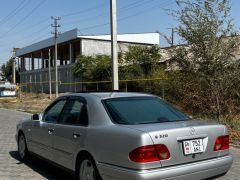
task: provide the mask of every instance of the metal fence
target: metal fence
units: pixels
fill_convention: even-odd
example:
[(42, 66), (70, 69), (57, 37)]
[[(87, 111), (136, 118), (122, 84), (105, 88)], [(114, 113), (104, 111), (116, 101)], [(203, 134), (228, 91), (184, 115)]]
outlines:
[[(143, 92), (154, 93), (160, 95), (163, 99), (165, 96), (165, 91), (167, 83), (166, 84), (166, 79), (160, 78), (155, 78), (149, 79), (143, 78), (141, 79), (137, 79), (119, 80), (119, 90), (125, 92)], [(111, 91), (112, 87), (112, 81), (108, 80), (110, 81), (86, 81), (66, 82), (58, 81), (59, 91), (61, 93), (75, 93), (85, 91)], [(43, 82), (34, 82), (22, 83), (18, 84), (19, 88), (19, 91), (23, 92), (38, 93), (50, 93), (49, 88), (50, 90), (50, 83), (49, 81), (45, 81)], [(56, 81), (51, 81), (51, 87), (52, 93), (55, 93), (55, 87)], [(70, 91), (65, 91), (67, 89)]]

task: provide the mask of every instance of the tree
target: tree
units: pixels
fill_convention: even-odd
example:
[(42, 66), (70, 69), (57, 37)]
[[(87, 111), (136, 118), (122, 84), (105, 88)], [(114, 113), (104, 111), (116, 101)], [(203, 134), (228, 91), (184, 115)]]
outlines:
[[(230, 112), (229, 106), (228, 102), (239, 101), (239, 74), (240, 76), (239, 67), (239, 59), (236, 59), (236, 52), (239, 47), (239, 43), (240, 39), (234, 29), (233, 22), (229, 14), (230, 11), (229, 0), (197, 0), (193, 1), (187, 0), (184, 1), (176, 0), (179, 10), (173, 12), (174, 17), (178, 20), (179, 24), (177, 31), (180, 37), (185, 41), (186, 45), (173, 49), (172, 54), (172, 61), (176, 62), (181, 69), (181, 73), (177, 72), (178, 76), (177, 79), (186, 84), (179, 83), (183, 86), (179, 90), (183, 96), (193, 100), (188, 102), (188, 106), (195, 105), (196, 109), (214, 114), (219, 120), (220, 116)], [(192, 98), (187, 95), (191, 94)], [(179, 77), (183, 77), (180, 80)], [(184, 92), (181, 90), (187, 90)]]
[(147, 46), (130, 46), (127, 52), (125, 52), (124, 57), (124, 62), (128, 76), (133, 77), (138, 77), (140, 76), (145, 77), (150, 76), (155, 73), (153, 72), (158, 69), (158, 64), (161, 58), (160, 49), (159, 47), (155, 46), (145, 47)]
[[(111, 59), (109, 56), (103, 55), (91, 56), (87, 56), (81, 55), (83, 56), (79, 56), (76, 63), (75, 64), (74, 69), (73, 67), (74, 76), (79, 77), (81, 77), (84, 82), (89, 81), (93, 82), (98, 81), (110, 81), (111, 79)], [(88, 84), (84, 84), (84, 88), (91, 89), (95, 89), (97, 84), (97, 89), (102, 89), (106, 90), (110, 88), (109, 83), (108, 84), (104, 83), (86, 83)]]
[[(164, 85), (164, 80), (167, 79), (167, 75), (163, 69), (160, 65), (161, 55), (160, 48), (157, 46), (130, 46), (127, 52), (124, 53), (123, 58), (124, 66), (121, 67), (121, 71), (120, 72), (125, 79), (153, 79), (150, 81), (139, 81), (133, 82), (129, 85), (127, 86), (133, 91), (139, 91), (157, 94), (162, 94), (162, 89)], [(158, 80), (155, 79), (157, 78)], [(158, 79), (160, 78), (161, 80)]]
[(109, 56), (103, 55), (99, 55), (94, 57), (92, 56), (82, 56), (84, 55), (80, 56), (75, 64), (74, 71), (74, 75), (77, 77), (82, 77), (86, 80), (97, 81), (103, 81), (110, 80), (111, 76), (111, 59)]
[[(143, 78), (152, 78), (161, 76), (164, 76), (164, 71), (158, 65), (159, 61), (161, 57), (160, 52), (160, 48), (156, 46), (146, 47), (148, 46), (130, 46), (127, 52), (123, 53), (124, 54), (119, 54), (119, 76), (122, 80), (126, 79), (131, 80)], [(112, 65), (110, 56), (103, 55), (99, 55), (94, 57), (92, 56), (80, 56), (75, 64), (74, 71), (74, 75), (78, 77), (83, 77), (84, 80), (97, 81), (107, 81), (111, 80), (112, 72), (111, 64)], [(146, 89), (156, 89), (149, 87), (157, 86), (158, 83), (153, 83), (149, 84), (148, 82), (135, 82), (128, 86), (128, 90), (139, 91), (146, 91)]]
[[(160, 48), (156, 46), (147, 47), (145, 46), (130, 46), (127, 52), (119, 56), (119, 72), (120, 76), (124, 78), (128, 78), (144, 77), (151, 76), (158, 67), (156, 67), (161, 57), (160, 52)], [(79, 77), (83, 76), (86, 80), (111, 80), (111, 60), (110, 56), (102, 55), (98, 55), (94, 57), (92, 56), (80, 56), (77, 61), (74, 68), (74, 75)]]
[[(2, 79), (6, 81), (6, 80), (10, 82), (12, 82), (12, 78), (13, 62), (14, 62), (13, 59), (8, 60), (5, 64), (4, 63), (1, 67), (1, 73)], [(16, 68), (16, 82), (19, 83), (20, 81), (19, 73)]]

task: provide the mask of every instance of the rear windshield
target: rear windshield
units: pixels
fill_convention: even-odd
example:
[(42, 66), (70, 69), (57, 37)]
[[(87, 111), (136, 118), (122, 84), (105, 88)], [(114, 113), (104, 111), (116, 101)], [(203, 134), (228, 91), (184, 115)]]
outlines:
[(122, 124), (144, 124), (157, 123), (168, 122), (185, 121), (189, 119), (189, 117), (174, 108), (167, 103), (160, 99), (156, 97), (135, 97), (127, 98), (123, 97), (125, 98), (116, 98), (104, 100), (103, 102), (112, 120), (117, 123)]

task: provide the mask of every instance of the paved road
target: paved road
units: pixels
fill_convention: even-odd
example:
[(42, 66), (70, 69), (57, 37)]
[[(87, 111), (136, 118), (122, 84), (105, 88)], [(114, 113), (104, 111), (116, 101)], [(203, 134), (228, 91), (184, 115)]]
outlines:
[[(74, 180), (74, 178), (68, 173), (37, 158), (32, 158), (31, 161), (25, 164), (20, 162), (17, 152), (17, 148), (16, 143), (14, 138), (15, 130), (16, 123), (20, 120), (29, 117), (29, 115), (25, 113), (18, 112), (11, 110), (0, 109), (0, 179), (3, 180), (13, 179), (20, 180), (31, 179), (36, 180), (40, 179), (63, 180), (67, 179), (70, 180)], [(234, 163), (231, 169), (228, 174), (223, 177), (216, 179), (219, 180), (240, 180), (240, 173), (239, 175), (240, 167), (240, 149), (232, 148), (231, 147), (231, 151), (234, 157)]]

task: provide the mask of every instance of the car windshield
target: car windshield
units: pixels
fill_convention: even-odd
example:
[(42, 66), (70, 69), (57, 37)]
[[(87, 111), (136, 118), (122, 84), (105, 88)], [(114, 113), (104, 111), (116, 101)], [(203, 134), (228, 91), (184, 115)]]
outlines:
[(113, 121), (119, 124), (142, 124), (159, 123), (168, 122), (185, 121), (189, 119), (189, 117), (174, 108), (159, 98), (155, 97), (125, 97), (123, 98), (117, 98), (107, 99), (103, 101), (104, 104), (110, 116)]

